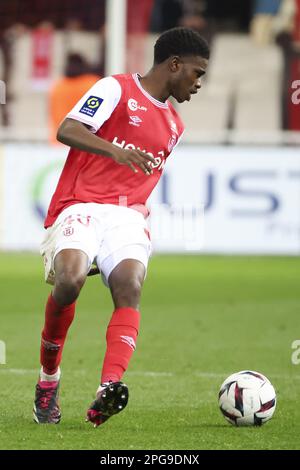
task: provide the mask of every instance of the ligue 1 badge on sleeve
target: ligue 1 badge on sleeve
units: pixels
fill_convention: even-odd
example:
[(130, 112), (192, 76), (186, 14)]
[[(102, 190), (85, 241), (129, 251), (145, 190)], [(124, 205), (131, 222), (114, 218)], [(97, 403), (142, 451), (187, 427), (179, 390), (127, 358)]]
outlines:
[(85, 114), (91, 117), (93, 117), (101, 105), (103, 101), (103, 99), (95, 96), (90, 96), (85, 102), (81, 108), (79, 112), (83, 114)]

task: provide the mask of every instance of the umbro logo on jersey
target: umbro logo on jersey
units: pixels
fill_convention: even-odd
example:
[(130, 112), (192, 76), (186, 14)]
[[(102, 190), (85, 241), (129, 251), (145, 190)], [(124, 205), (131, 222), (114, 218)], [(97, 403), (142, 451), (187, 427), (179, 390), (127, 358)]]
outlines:
[(140, 106), (136, 100), (131, 98), (128, 101), (128, 106), (131, 111), (135, 111), (139, 110), (143, 111), (147, 111), (147, 108), (144, 106)]
[(130, 119), (129, 124), (139, 127), (140, 127), (140, 123), (142, 122), (142, 119), (137, 116), (130, 116)]
[(101, 105), (103, 101), (103, 99), (95, 96), (90, 96), (86, 101), (81, 108), (79, 112), (83, 114), (85, 114), (91, 117), (93, 117)]
[(127, 344), (134, 350), (136, 349), (136, 345), (134, 339), (132, 337), (128, 336), (122, 336), (121, 334), (120, 338), (121, 336), (121, 341)]

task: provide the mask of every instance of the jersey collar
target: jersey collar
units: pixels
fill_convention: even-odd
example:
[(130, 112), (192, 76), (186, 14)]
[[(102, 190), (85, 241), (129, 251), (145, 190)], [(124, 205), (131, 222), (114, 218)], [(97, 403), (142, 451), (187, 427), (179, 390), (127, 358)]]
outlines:
[(164, 103), (156, 99), (149, 94), (142, 86), (139, 79), (140, 75), (137, 73), (133, 74), (132, 75), (132, 76), (136, 84), (140, 90), (146, 97), (148, 99), (156, 106), (160, 108), (167, 109), (168, 107), (168, 103), (167, 101)]

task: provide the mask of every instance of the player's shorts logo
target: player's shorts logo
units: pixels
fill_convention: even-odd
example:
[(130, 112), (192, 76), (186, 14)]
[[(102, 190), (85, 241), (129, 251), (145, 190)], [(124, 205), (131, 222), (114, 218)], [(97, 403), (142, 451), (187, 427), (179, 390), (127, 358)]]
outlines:
[(90, 96), (81, 108), (79, 112), (83, 114), (85, 114), (91, 117), (93, 117), (101, 105), (103, 101), (103, 99), (95, 96)]
[(72, 236), (74, 233), (74, 228), (72, 227), (66, 227), (63, 232), (63, 235), (67, 237), (70, 236)]

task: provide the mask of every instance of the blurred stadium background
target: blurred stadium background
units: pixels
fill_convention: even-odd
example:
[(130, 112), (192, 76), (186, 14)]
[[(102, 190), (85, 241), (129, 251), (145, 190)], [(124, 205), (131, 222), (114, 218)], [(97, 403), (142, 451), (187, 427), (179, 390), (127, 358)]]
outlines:
[[(291, 344), (299, 335), (300, 175), (300, 0), (21, 0), (0, 0), (0, 248), (1, 305), (0, 338), (7, 346), (7, 363), (0, 366), (1, 396), (20, 418), (18, 431), (12, 425), (11, 414), (1, 409), (2, 425), (6, 432), (1, 448), (299, 448), (299, 411), (295, 411), (300, 374), (291, 360)], [(98, 78), (112, 73), (145, 72), (151, 65), (154, 41), (162, 31), (179, 24), (192, 27), (208, 38), (212, 51), (208, 73), (200, 93), (178, 109), (186, 125), (183, 141), (166, 166), (164, 176), (152, 199), (153, 208), (163, 204), (154, 241), (156, 252), (144, 293), (144, 335), (140, 339), (140, 359), (136, 358), (128, 375), (137, 405), (132, 404), (134, 426), (127, 416), (119, 418), (132, 437), (114, 435), (115, 424), (109, 425), (106, 437), (102, 437), (101, 444), (84, 429), (76, 429), (77, 407), (89, 402), (90, 396), (80, 390), (67, 411), (65, 440), (55, 431), (47, 431), (47, 439), (29, 426), (30, 405), (36, 373), (43, 304), (48, 288), (43, 285), (42, 263), (37, 254), (43, 231), (43, 218), (68, 149), (55, 141), (55, 129), (76, 100)], [(246, 368), (257, 369), (268, 376), (281, 391), (282, 403), (266, 434), (225, 432), (215, 401), (218, 385), (233, 371)], [(107, 309), (99, 321), (99, 280), (90, 279), (81, 297), (82, 316), (74, 328), (74, 339), (66, 348), (65, 365), (93, 391), (96, 383), (98, 360), (96, 321), (104, 329), (111, 308), (104, 290), (101, 294), (101, 310)], [(169, 400), (154, 396), (145, 396), (139, 380), (148, 386), (158, 379)], [(192, 208), (205, 207), (199, 234), (189, 218)], [(16, 380), (23, 380), (22, 398), (15, 407)], [(193, 392), (193, 406), (185, 393), (186, 374)], [(71, 376), (66, 382), (65, 396), (72, 393)], [(168, 396), (170, 384), (178, 390), (177, 397)], [(79, 356), (78, 344), (85, 350), (86, 357)], [(153, 403), (146, 408), (142, 405), (147, 397)], [(167, 338), (165, 343), (158, 333), (162, 330)], [(161, 414), (159, 424), (154, 418), (156, 412)], [(178, 208), (188, 208), (185, 217)], [(287, 416), (290, 432), (283, 424)]]
[[(171, 158), (165, 176), (154, 198), (157, 203), (205, 205), (205, 241), (201, 251), (213, 253), (247, 253), (300, 254), (300, 168), (298, 147), (300, 139), (300, 2), (296, 0), (232, 0), (218, 1), (186, 0), (119, 0), (58, 1), (1, 0), (0, 75), (6, 86), (6, 103), (0, 105), (1, 164), (0, 249), (37, 249), (42, 230), (41, 222), (67, 150), (54, 140), (57, 127), (74, 102), (101, 76), (125, 71), (142, 73), (151, 67), (153, 44), (161, 31), (176, 25), (188, 25), (200, 31), (211, 43), (212, 53), (209, 70), (201, 91), (191, 102), (180, 105), (180, 113), (186, 125), (183, 142), (177, 153), (184, 158)], [(168, 236), (167, 241), (157, 240), (157, 249), (185, 250), (183, 244), (170, 244)], [(188, 168), (187, 159), (193, 167), (192, 173)], [(18, 205), (17, 221), (14, 210)]]

